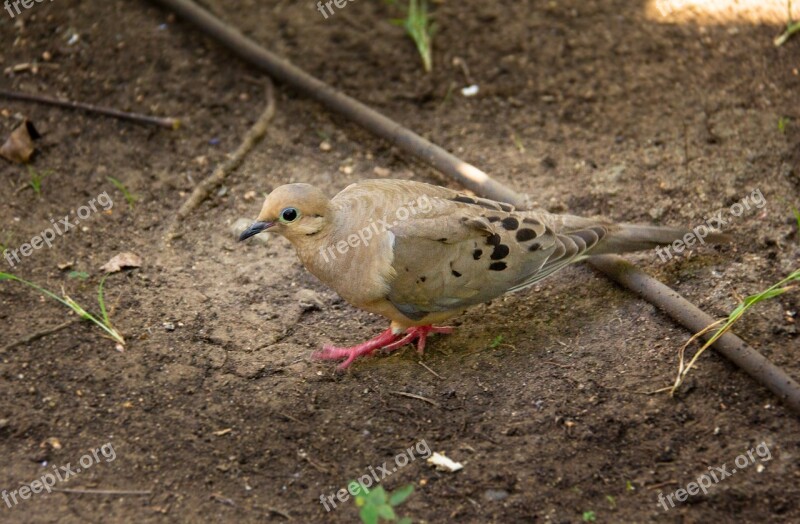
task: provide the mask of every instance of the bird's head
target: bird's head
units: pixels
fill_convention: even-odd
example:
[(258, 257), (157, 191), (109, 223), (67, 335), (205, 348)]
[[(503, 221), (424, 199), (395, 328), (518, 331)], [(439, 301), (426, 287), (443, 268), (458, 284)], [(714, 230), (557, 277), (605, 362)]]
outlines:
[(318, 232), (328, 223), (328, 217), (330, 213), (329, 200), (320, 190), (311, 185), (303, 183), (297, 183), (280, 186), (267, 196), (257, 220), (246, 229), (239, 237), (239, 242), (268, 229), (285, 237), (293, 242)]

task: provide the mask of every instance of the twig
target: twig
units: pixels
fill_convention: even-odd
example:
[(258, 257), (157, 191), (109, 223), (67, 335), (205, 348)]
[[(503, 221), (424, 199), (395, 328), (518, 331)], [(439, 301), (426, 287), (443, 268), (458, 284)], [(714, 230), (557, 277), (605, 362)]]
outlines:
[(273, 507), (268, 507), (265, 509), (270, 512), (276, 514), (285, 518), (285, 519), (290, 521), (293, 520), (289, 513)]
[(73, 494), (82, 494), (105, 495), (120, 495), (143, 496), (147, 496), (153, 493), (149, 491), (109, 490), (76, 489), (69, 489), (51, 488), (52, 491), (57, 492)]
[(668, 480), (670, 481), (666, 481), (651, 485), (647, 486), (646, 487), (647, 490), (653, 490), (661, 488), (670, 485), (674, 485), (678, 484), (678, 482), (674, 480)]
[(217, 166), (213, 173), (198, 184), (189, 197), (180, 207), (174, 220), (169, 227), (164, 237), (165, 241), (169, 242), (178, 236), (177, 229), (181, 222), (205, 201), (212, 191), (225, 180), (228, 175), (239, 167), (247, 155), (258, 142), (265, 136), (269, 122), (275, 114), (275, 104), (272, 83), (267, 78), (266, 87), (266, 107), (263, 113), (248, 131), (243, 141), (229, 159)]
[(303, 458), (313, 467), (322, 473), (326, 473), (326, 474), (330, 473), (329, 469), (313, 460), (306, 454)]
[(8, 344), (0, 348), (0, 355), (15, 347), (29, 343), (59, 331), (83, 320), (82, 318), (76, 318), (54, 327), (45, 329), (34, 333), (14, 342)]
[(135, 122), (140, 124), (153, 125), (159, 126), (175, 130), (180, 127), (180, 120), (176, 118), (150, 116), (136, 113), (132, 113), (85, 103), (58, 99), (42, 95), (10, 91), (11, 90), (0, 89), (0, 96), (8, 99), (31, 102), (84, 111)]
[(418, 400), (428, 403), (436, 407), (440, 407), (439, 403), (425, 397), (405, 392), (399, 391), (389, 391), (389, 393), (394, 395), (401, 396)]
[[(193, 23), (206, 34), (269, 75), (302, 92), (331, 110), (337, 112), (457, 181), (478, 194), (522, 208), (526, 207), (526, 197), (492, 178), (485, 173), (367, 106), (345, 95), (273, 54), (212, 15), (190, 0), (151, 0)], [(648, 301), (664, 310), (667, 314), (692, 332), (700, 331), (714, 320), (670, 288), (640, 271), (620, 257), (609, 255), (589, 258), (589, 263), (623, 286), (640, 294)], [(791, 409), (800, 412), (800, 386), (783, 371), (733, 334), (727, 333), (713, 346), (747, 373), (787, 402)]]
[(418, 364), (425, 368), (427, 370), (434, 375), (440, 379), (442, 379), (442, 377), (432, 369), (421, 361), (418, 361)]

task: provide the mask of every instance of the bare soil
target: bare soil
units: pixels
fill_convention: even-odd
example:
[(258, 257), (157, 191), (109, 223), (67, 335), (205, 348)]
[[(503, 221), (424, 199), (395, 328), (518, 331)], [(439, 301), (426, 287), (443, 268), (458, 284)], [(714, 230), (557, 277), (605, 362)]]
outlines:
[[(55, 486), (61, 489), (151, 491), (151, 496), (43, 493), (0, 510), (4, 522), (281, 522), (354, 522), (359, 518), (352, 500), (327, 513), (319, 500), (421, 441), (465, 465), (458, 473), (437, 472), (419, 458), (382, 481), (388, 490), (413, 482), (417, 489), (399, 511), (421, 522), (581, 522), (595, 516), (597, 522), (800, 522), (799, 417), (723, 358), (709, 352), (676, 397), (646, 394), (673, 382), (678, 350), (690, 334), (649, 305), (585, 266), (571, 267), (533, 289), (473, 309), (458, 320), (455, 335), (434, 337), (422, 359), (411, 349), (359, 361), (344, 375), (308, 356), (324, 343), (354, 344), (385, 329), (385, 321), (350, 307), (303, 269), (286, 240), (237, 244), (231, 228), (236, 219), (256, 217), (264, 193), (290, 180), (316, 183), (332, 195), (354, 181), (384, 175), (450, 185), (443, 177), (291, 90), (278, 86), (277, 111), (267, 136), (218, 192), (185, 222), (180, 238), (166, 248), (160, 238), (189, 192), (236, 148), (265, 105), (261, 74), (149, 2), (56, 0), (35, 5), (14, 20), (0, 10), (0, 85), (138, 112), (182, 117), (186, 124), (176, 132), (40, 105), (0, 100), (2, 136), (27, 116), (43, 134), (32, 167), (45, 176), (40, 195), (28, 188), (29, 170), (0, 161), (0, 243), (15, 249), (61, 217), (106, 191), (115, 200), (111, 212), (93, 214), (53, 244), (3, 269), (70, 296), (94, 310), (101, 265), (120, 251), (136, 252), (144, 266), (114, 275), (105, 282), (112, 319), (130, 342), (123, 353), (86, 322), (0, 354), (0, 489), (13, 490), (110, 442), (116, 455)], [(663, 263), (653, 252), (629, 257), (713, 315), (725, 316), (742, 296), (765, 288), (798, 267), (800, 240), (791, 208), (800, 204), (800, 38), (774, 48), (780, 24), (744, 20), (671, 22), (648, 17), (643, 3), (618, 0), (493, 2), (468, 0), (437, 3), (433, 72), (425, 76), (412, 43), (389, 20), (398, 13), (382, 2), (352, 2), (325, 21), (312, 2), (255, 2), (209, 2), (212, 11), (276, 53), (484, 169), (552, 211), (608, 216), (621, 221), (692, 226), (759, 189), (768, 203), (731, 220), (732, 246), (701, 248)], [(795, 291), (761, 305), (735, 329), (748, 342), (799, 379), (797, 317), (800, 301)], [(73, 318), (63, 307), (14, 282), (0, 284), (0, 346)], [(666, 512), (657, 500), (725, 464), (763, 443), (772, 453)], [(108, 177), (120, 179), (139, 199), (131, 208)], [(91, 274), (86, 281), (72, 279), (58, 264)], [(462, 97), (461, 86), (479, 84), (478, 96)], [(37, 60), (37, 69), (7, 69)], [(454, 58), (468, 64), (469, 80)], [(791, 118), (781, 133), (778, 119)]]

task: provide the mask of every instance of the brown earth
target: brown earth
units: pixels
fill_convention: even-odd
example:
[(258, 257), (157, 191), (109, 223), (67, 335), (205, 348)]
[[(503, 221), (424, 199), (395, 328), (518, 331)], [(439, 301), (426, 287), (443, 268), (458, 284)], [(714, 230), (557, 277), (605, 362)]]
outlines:
[[(13, 249), (104, 191), (115, 200), (110, 212), (93, 214), (49, 248), (36, 251), (8, 271), (70, 296), (94, 310), (101, 265), (122, 250), (142, 255), (142, 268), (111, 276), (105, 284), (114, 323), (130, 340), (124, 353), (85, 322), (0, 354), (0, 488), (13, 490), (110, 442), (115, 453), (57, 488), (152, 491), (150, 496), (52, 493), (0, 507), (6, 522), (132, 522), (271, 521), (354, 522), (359, 517), (351, 500), (328, 514), (318, 500), (421, 441), (465, 465), (459, 473), (439, 473), (418, 458), (382, 482), (388, 490), (413, 482), (417, 490), (400, 509), (417, 522), (581, 522), (594, 512), (597, 522), (799, 522), (800, 428), (797, 416), (731, 364), (709, 352), (676, 397), (645, 394), (672, 382), (686, 332), (651, 306), (584, 266), (572, 267), (530, 290), (473, 309), (458, 320), (455, 335), (434, 338), (421, 360), (412, 349), (360, 361), (345, 375), (307, 357), (324, 342), (352, 345), (385, 329), (384, 320), (351, 308), (302, 269), (287, 241), (274, 237), (265, 244), (236, 244), (230, 227), (237, 219), (256, 217), (262, 195), (285, 181), (307, 181), (334, 193), (354, 181), (382, 174), (449, 185), (447, 180), (290, 89), (278, 87), (276, 116), (262, 145), (188, 221), (171, 249), (159, 241), (189, 191), (234, 149), (264, 107), (261, 74), (148, 2), (58, 0), (36, 5), (13, 20), (0, 10), (2, 86), (151, 114), (181, 116), (187, 125), (175, 132), (29, 103), (0, 101), (3, 137), (25, 116), (43, 133), (32, 168), (46, 176), (39, 196), (28, 187), (28, 170), (0, 162), (0, 242)], [(382, 2), (355, 1), (325, 21), (309, 1), (256, 2), (210, 2), (215, 13), (278, 54), (486, 170), (549, 209), (624, 221), (693, 226), (759, 189), (768, 203), (730, 220), (734, 245), (701, 249), (663, 263), (653, 252), (629, 257), (713, 315), (726, 315), (742, 296), (765, 288), (797, 268), (800, 241), (791, 208), (800, 204), (800, 38), (774, 48), (780, 24), (736, 19), (672, 22), (647, 16), (643, 3), (618, 0), (545, 2), (448, 1), (438, 4), (433, 74), (423, 74), (413, 45), (389, 20), (398, 13)], [(737, 325), (738, 334), (799, 379), (796, 291), (761, 305)], [(66, 309), (15, 283), (0, 284), (1, 346), (69, 319)], [(724, 463), (730, 471), (737, 457), (763, 443), (771, 454), (665, 512), (657, 501)], [(463, 59), (480, 95), (467, 99), (459, 91), (468, 82), (454, 58)], [(106, 178), (113, 175), (140, 198), (132, 208)], [(92, 276), (81, 282), (57, 266), (67, 262)], [(37, 60), (39, 68), (10, 72), (12, 66)]]

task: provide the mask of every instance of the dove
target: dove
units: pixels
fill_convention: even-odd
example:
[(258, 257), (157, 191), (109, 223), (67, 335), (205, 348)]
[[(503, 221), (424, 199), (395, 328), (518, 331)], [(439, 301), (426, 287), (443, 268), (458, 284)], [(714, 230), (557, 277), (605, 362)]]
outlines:
[[(380, 179), (355, 182), (330, 199), (319, 189), (303, 182), (278, 186), (267, 197), (255, 222), (240, 235), (240, 242), (266, 230), (283, 236), (291, 243), (304, 267), (351, 305), (389, 319), (391, 326), (376, 337), (351, 347), (324, 346), (314, 357), (327, 360), (343, 360), (338, 369), (346, 369), (353, 361), (381, 349), (391, 351), (416, 341), (419, 352), (423, 353), (428, 335), (451, 332), (453, 328), (439, 325), (472, 307), (510, 292), (525, 289), (569, 265), (593, 255), (631, 252), (664, 246), (684, 238), (691, 230), (642, 225), (616, 224), (604, 219), (593, 219), (538, 210), (517, 210), (511, 205), (420, 182), (404, 180)], [(705, 241), (724, 242), (727, 236), (709, 232)]]

